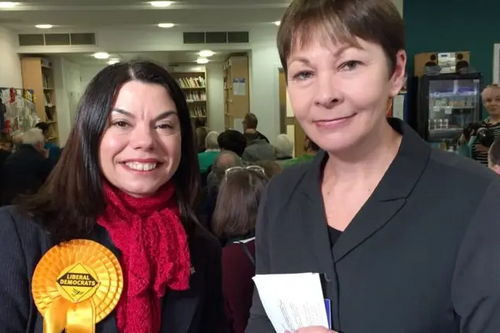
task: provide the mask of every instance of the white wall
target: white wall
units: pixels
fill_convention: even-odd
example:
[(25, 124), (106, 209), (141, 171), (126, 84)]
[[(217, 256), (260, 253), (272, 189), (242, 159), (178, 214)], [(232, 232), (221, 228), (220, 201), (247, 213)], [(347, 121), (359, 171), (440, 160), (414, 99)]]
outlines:
[(217, 62), (207, 64), (207, 84), (208, 90), (207, 90), (208, 124), (209, 129), (220, 133), (225, 130), (224, 119), (224, 100), (223, 77), (224, 74), (223, 69), (223, 63)]
[(0, 26), (0, 87), (8, 87), (21, 88), (23, 87), (22, 82), (21, 66), (19, 57), (17, 53), (18, 43), (17, 34)]
[(71, 130), (76, 114), (76, 109), (82, 93), (81, 74), (81, 67), (77, 64), (71, 62), (59, 56), (52, 58), (53, 64), (56, 94), (56, 104), (58, 117), (59, 142), (62, 147), (66, 142), (67, 138)]

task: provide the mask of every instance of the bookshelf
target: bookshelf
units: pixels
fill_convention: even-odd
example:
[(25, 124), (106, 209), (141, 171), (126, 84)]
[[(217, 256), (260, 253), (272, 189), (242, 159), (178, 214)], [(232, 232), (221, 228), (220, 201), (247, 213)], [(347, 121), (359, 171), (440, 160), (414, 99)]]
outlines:
[(224, 121), (226, 129), (233, 129), (241, 127), (241, 123), (246, 114), (250, 112), (249, 83), (249, 64), (247, 55), (241, 56), (230, 56), (224, 64)]
[(25, 57), (21, 58), (22, 77), (24, 88), (34, 90), (36, 112), (41, 122), (46, 122), (50, 125), (49, 132), (49, 141), (58, 145), (59, 143), (57, 115), (55, 96), (54, 74), (53, 73), (52, 65), (49, 59), (38, 57)]
[(181, 88), (184, 92), (189, 109), (191, 118), (193, 122), (197, 119), (207, 119), (208, 115), (207, 104), (207, 79), (206, 68), (198, 66), (196, 67), (188, 67), (177, 67), (171, 68), (170, 72), (174, 77)]

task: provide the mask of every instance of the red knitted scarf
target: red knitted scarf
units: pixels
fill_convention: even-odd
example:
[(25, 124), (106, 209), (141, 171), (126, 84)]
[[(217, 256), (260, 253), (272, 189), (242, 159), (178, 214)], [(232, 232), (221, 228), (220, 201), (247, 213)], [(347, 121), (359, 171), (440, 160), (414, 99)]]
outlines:
[(190, 257), (186, 232), (181, 222), (173, 184), (167, 184), (158, 191), (153, 197), (143, 198), (135, 198), (109, 185), (105, 185), (105, 195), (107, 207), (104, 213), (96, 221), (107, 230), (113, 243), (121, 252), (121, 263), (124, 275), (125, 288), (116, 309), (117, 325), (120, 333), (158, 333), (161, 327), (161, 299), (165, 293), (167, 288), (174, 290), (185, 290), (189, 288), (190, 270)]

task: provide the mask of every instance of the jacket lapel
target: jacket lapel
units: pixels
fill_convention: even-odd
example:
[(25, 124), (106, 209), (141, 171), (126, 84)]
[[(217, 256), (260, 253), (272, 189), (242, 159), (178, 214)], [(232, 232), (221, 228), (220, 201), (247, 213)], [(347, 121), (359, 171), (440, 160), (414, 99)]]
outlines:
[(407, 125), (395, 119), (389, 119), (389, 122), (395, 130), (403, 134), (403, 138), (398, 152), (394, 160), (372, 195), (361, 209), (336, 243), (333, 251), (335, 262), (339, 261), (352, 250), (361, 244), (385, 226), (398, 212), (405, 205), (407, 196), (408, 197), (418, 181), (426, 166), (430, 156), (431, 150), (430, 146), (426, 143)]
[(351, 251), (360, 245), (382, 228), (394, 217), (403, 206), (427, 165), (431, 151), (430, 146), (425, 142), (407, 125), (395, 119), (387, 120), (395, 130), (403, 134), (403, 138), (399, 151), (391, 165), (372, 195), (334, 245), (333, 250), (333, 257), (329, 240), (325, 212), (320, 186), (323, 167), (327, 157), (324, 152), (319, 152), (302, 180), (302, 193), (309, 202), (307, 206), (311, 211), (303, 212), (304, 218), (311, 226), (310, 238), (316, 255), (328, 277), (334, 275), (334, 263), (340, 260)]
[(331, 248), (326, 217), (320, 187), (322, 163), (324, 156), (324, 152), (319, 152), (312, 163), (313, 168), (309, 168), (302, 180), (302, 193), (303, 197), (301, 197), (307, 204), (299, 206), (302, 208), (301, 215), (301, 220), (309, 226), (304, 229), (310, 232), (308, 236), (315, 254), (319, 262), (325, 276), (328, 279), (334, 276), (334, 263)]

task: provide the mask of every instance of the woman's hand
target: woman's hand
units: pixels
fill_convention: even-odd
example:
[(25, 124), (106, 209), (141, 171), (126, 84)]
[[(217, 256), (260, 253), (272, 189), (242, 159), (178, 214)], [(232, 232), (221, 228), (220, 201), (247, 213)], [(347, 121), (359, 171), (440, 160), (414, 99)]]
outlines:
[(475, 146), (475, 150), (482, 153), (487, 153), (489, 152), (489, 148), (484, 146), (480, 144), (476, 144)]
[[(318, 326), (310, 326), (312, 327), (301, 328), (294, 332), (297, 333), (338, 333), (338, 332), (331, 330), (328, 329), (324, 327)], [(285, 333), (291, 333), (290, 331), (286, 331)]]

